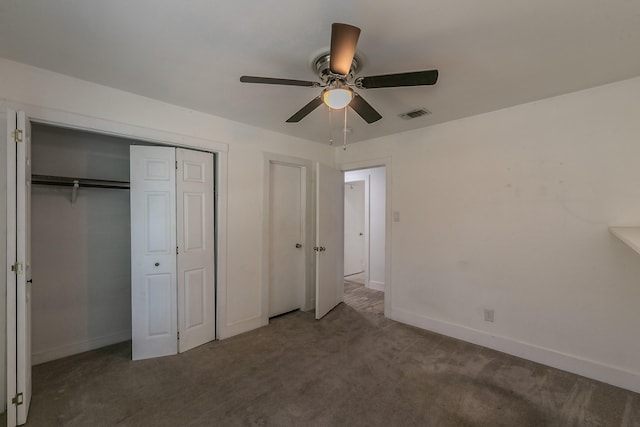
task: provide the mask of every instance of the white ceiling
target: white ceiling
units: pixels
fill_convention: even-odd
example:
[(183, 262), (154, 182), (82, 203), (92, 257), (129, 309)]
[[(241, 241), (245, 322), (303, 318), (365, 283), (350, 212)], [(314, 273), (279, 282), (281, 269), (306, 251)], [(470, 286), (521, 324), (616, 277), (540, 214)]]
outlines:
[[(237, 1), (185, 0), (1, 0), (0, 5), (0, 56), (10, 59), (274, 131), (327, 144), (330, 133), (327, 109), (320, 107), (296, 125), (284, 121), (321, 91), (315, 88), (245, 84), (238, 82), (242, 74), (309, 80), (317, 80), (309, 65), (313, 58), (329, 47), (331, 22), (349, 23), (362, 29), (357, 51), (365, 63), (358, 75), (363, 76), (437, 68), (441, 74), (437, 85), (428, 87), (359, 90), (363, 97), (383, 115), (383, 119), (369, 126), (351, 110), (348, 116), (351, 142), (387, 135), (520, 104), (640, 75), (640, 0), (465, 0), (433, 1), (406, 0), (386, 1), (345, 0), (301, 1), (289, 0)], [(405, 122), (397, 115), (422, 106), (434, 114)], [(341, 141), (340, 116), (334, 115), (334, 139)]]

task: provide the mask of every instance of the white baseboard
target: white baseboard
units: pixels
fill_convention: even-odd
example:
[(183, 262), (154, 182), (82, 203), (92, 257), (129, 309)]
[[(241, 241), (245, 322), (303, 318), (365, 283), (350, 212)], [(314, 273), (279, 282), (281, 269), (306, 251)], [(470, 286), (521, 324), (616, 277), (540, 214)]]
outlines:
[(487, 332), (409, 312), (396, 308), (392, 308), (388, 317), (394, 320), (451, 337), (486, 347), (529, 360), (629, 390), (640, 393), (640, 373), (594, 361), (573, 355), (519, 341), (506, 337), (491, 334)]
[(74, 342), (32, 353), (32, 366), (61, 358), (121, 342), (131, 340), (131, 330), (123, 330), (104, 336), (96, 337), (81, 341)]
[(370, 280), (368, 283), (367, 287), (371, 289), (384, 292), (384, 283), (382, 282), (374, 281)]
[(264, 318), (261, 316), (254, 317), (231, 323), (225, 325), (221, 324), (218, 331), (219, 335), (219, 339), (224, 339), (229, 338), (236, 335), (256, 329), (267, 324), (268, 324), (268, 318)]

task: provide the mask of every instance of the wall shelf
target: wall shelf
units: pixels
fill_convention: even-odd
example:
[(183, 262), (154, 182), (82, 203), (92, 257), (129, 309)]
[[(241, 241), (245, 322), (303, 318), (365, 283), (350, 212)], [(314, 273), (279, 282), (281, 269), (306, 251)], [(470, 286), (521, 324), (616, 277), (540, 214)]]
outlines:
[(71, 203), (75, 205), (78, 195), (78, 191), (80, 187), (111, 189), (130, 189), (130, 183), (125, 181), (104, 180), (66, 177), (42, 175), (31, 175), (31, 183), (36, 185), (63, 186), (72, 187), (71, 199)]
[(609, 227), (609, 232), (618, 238), (634, 250), (640, 254), (640, 227)]
[(82, 187), (99, 188), (122, 189), (130, 189), (130, 183), (125, 181), (104, 180), (79, 178), (66, 177), (39, 175), (32, 175), (32, 183), (42, 185), (65, 186), (71, 186), (78, 185)]

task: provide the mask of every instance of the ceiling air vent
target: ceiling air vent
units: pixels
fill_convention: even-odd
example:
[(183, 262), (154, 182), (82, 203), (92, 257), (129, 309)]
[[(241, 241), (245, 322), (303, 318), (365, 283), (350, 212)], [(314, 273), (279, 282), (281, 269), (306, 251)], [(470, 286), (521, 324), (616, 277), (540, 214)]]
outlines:
[(429, 115), (431, 114), (431, 112), (423, 108), (419, 109), (418, 109), (407, 112), (399, 115), (402, 119), (407, 120), (413, 119), (419, 117)]

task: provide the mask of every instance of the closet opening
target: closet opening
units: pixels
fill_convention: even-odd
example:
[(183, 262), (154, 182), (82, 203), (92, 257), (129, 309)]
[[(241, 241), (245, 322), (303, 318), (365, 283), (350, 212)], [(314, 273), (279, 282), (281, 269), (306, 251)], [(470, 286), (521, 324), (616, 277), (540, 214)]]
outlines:
[[(36, 365), (75, 354), (132, 340), (132, 278), (130, 175), (130, 146), (169, 147), (162, 144), (42, 124), (33, 122), (32, 126), (31, 151), (32, 165), (31, 206), (31, 276), (33, 280), (31, 302), (32, 364)], [(211, 306), (215, 308), (215, 290), (212, 296)], [(213, 229), (214, 217), (208, 219)]]

